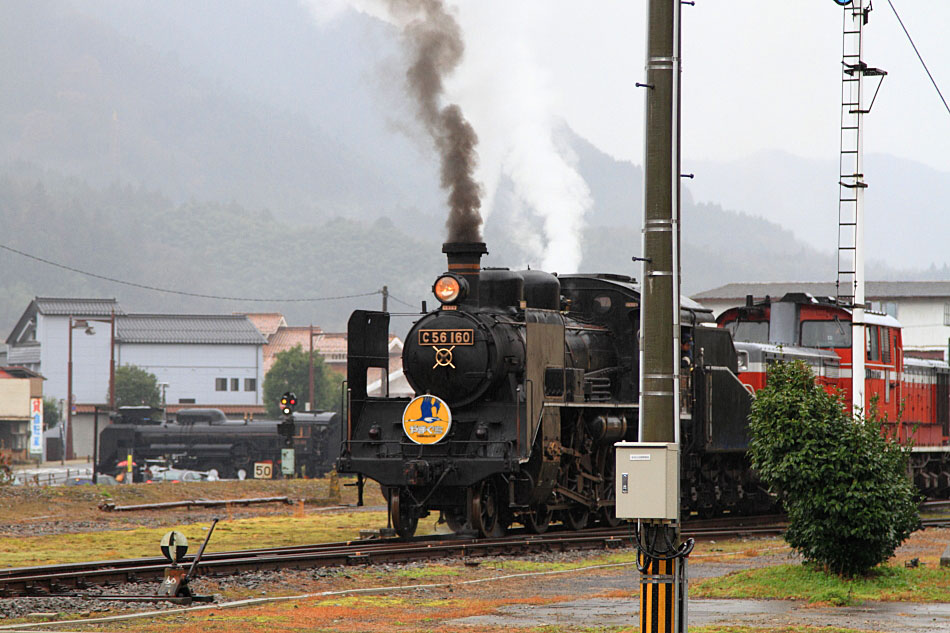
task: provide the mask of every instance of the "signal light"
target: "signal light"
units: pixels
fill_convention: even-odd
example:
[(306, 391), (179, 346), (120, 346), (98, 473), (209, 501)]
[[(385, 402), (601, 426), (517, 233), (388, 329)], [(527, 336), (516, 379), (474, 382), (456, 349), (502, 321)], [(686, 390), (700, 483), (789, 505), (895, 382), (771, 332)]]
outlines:
[(293, 412), (297, 402), (295, 394), (291, 392), (285, 392), (280, 399), (280, 410), (283, 415), (291, 415)]

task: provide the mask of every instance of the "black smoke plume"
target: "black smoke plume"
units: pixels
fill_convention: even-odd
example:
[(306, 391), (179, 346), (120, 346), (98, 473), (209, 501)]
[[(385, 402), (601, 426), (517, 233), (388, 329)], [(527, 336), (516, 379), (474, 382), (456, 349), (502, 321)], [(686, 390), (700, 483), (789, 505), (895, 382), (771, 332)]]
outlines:
[(411, 54), (411, 64), (407, 74), (409, 90), (416, 102), (419, 116), (432, 138), (441, 158), (441, 186), (449, 191), (450, 214), (446, 223), (449, 242), (481, 242), (480, 187), (473, 177), (477, 161), (477, 135), (457, 105), (440, 106), (444, 88), (443, 79), (460, 64), (464, 49), (461, 30), (457, 22), (446, 10), (441, 0), (389, 0), (392, 13), (411, 17), (403, 32)]

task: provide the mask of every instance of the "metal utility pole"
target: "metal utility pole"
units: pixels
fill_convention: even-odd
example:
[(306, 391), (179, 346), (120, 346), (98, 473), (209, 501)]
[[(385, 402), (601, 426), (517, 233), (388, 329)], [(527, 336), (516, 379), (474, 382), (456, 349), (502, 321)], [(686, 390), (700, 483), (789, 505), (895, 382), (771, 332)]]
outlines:
[[(384, 397), (389, 397), (389, 362), (387, 359), (387, 367), (383, 370), (381, 380), (381, 395)], [(384, 285), (381, 290), (382, 298), (382, 312), (388, 312), (388, 303), (389, 295), (388, 286)], [(388, 349), (388, 339), (387, 341), (387, 351)]]
[(308, 411), (312, 411), (315, 409), (314, 404), (314, 379), (313, 356), (314, 351), (313, 344), (313, 336), (314, 332), (312, 322), (309, 329), (309, 354), (308, 358), (309, 372), (309, 390), (307, 408)]
[(864, 191), (868, 186), (864, 179), (863, 148), (863, 115), (869, 113), (877, 91), (868, 106), (864, 108), (863, 77), (879, 77), (882, 82), (886, 74), (884, 70), (869, 67), (863, 60), (863, 28), (867, 23), (871, 9), (870, 0), (835, 0), (843, 9), (842, 73), (839, 181), (838, 273), (836, 285), (839, 302), (852, 308), (852, 412), (856, 414), (865, 410), (865, 365), (866, 353), (864, 235)]
[(109, 407), (111, 412), (116, 412), (115, 380), (115, 355), (116, 333), (116, 325), (115, 310), (112, 309), (110, 317), (110, 363), (109, 386)]
[(679, 231), (679, 84), (680, 76), (679, 53), (679, 0), (649, 0), (648, 14), (645, 119), (643, 258), (641, 309), (641, 353), (640, 442), (675, 442), (678, 438), (678, 416), (679, 298), (679, 268), (678, 253)]
[(99, 406), (95, 404), (94, 409), (93, 436), (92, 479), (94, 484), (98, 484), (98, 471), (97, 473), (98, 457), (99, 431)]
[[(686, 560), (691, 546), (681, 547), (679, 533), (679, 449), (680, 297), (679, 228), (680, 206), (680, 22), (681, 0), (648, 0), (646, 84), (637, 84), (645, 89), (645, 124), (643, 254), (641, 305), (639, 443), (629, 459), (651, 459), (644, 451), (659, 449), (670, 462), (664, 492), (672, 511), (661, 520), (660, 514), (640, 514), (637, 528), (638, 566), (641, 573), (640, 590), (640, 631), (652, 633), (686, 632)], [(651, 486), (660, 482), (645, 482), (637, 485)], [(621, 452), (618, 447), (618, 473)]]

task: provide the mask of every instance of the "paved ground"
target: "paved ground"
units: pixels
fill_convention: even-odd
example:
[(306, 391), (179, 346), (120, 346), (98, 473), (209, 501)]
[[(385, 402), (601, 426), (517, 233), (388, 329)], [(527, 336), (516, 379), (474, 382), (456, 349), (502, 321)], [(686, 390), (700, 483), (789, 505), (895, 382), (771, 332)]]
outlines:
[[(776, 600), (707, 600), (691, 600), (689, 607), (689, 622), (691, 626), (721, 624), (767, 627), (803, 625), (844, 627), (877, 631), (929, 633), (950, 631), (950, 604), (874, 603), (854, 607), (818, 608), (807, 606), (800, 602)], [(512, 629), (542, 626), (585, 626), (590, 627), (635, 625), (638, 621), (638, 603), (637, 599), (599, 598), (587, 600), (576, 600), (541, 606), (517, 605), (500, 608), (497, 615), (469, 617), (451, 621), (451, 624), (486, 626), (502, 626)]]
[[(766, 627), (801, 626), (833, 626), (880, 632), (921, 633), (950, 632), (950, 603), (927, 604), (890, 602), (878, 602), (849, 607), (818, 607), (791, 600), (743, 600), (693, 599), (689, 605), (689, 622), (691, 626), (724, 625)], [(497, 613), (451, 620), (445, 624), (476, 626), (497, 626), (515, 630), (521, 628), (558, 625), (565, 627), (638, 626), (639, 602), (636, 591), (640, 575), (633, 566), (585, 573), (574, 576), (539, 578), (529, 589), (539, 596), (559, 596), (569, 599), (543, 605), (510, 605), (498, 608)], [(743, 568), (787, 562), (795, 558), (787, 552), (775, 552), (752, 560), (690, 563), (690, 577), (694, 579), (721, 575)], [(630, 597), (582, 597), (587, 595), (629, 592)]]

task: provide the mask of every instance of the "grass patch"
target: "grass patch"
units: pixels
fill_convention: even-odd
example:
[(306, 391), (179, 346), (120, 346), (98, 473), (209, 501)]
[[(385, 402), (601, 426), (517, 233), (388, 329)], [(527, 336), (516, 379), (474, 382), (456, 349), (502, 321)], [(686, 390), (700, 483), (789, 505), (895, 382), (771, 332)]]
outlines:
[[(0, 537), (0, 568), (16, 567), (99, 560), (160, 556), (159, 543), (164, 533), (171, 529), (178, 529), (188, 537), (194, 552), (207, 533), (201, 524), (155, 527), (73, 534), (46, 535), (31, 537)], [(208, 552), (247, 549), (259, 544), (271, 547), (352, 540), (359, 538), (359, 530), (385, 525), (386, 519), (385, 512), (308, 513), (303, 519), (290, 516), (276, 517), (260, 517), (220, 521), (208, 546)], [(429, 526), (420, 524), (419, 534), (428, 534)]]
[(439, 564), (435, 564), (422, 567), (409, 567), (393, 569), (378, 574), (379, 577), (389, 579), (396, 578), (412, 580), (436, 580), (440, 579), (461, 576), (461, 571), (457, 568)]
[(486, 559), (483, 564), (486, 568), (514, 573), (548, 572), (553, 571), (564, 571), (600, 565), (617, 564), (634, 564), (636, 560), (636, 554), (631, 548), (623, 551), (574, 561), (548, 562), (515, 559), (501, 560)]
[(736, 572), (722, 577), (703, 579), (690, 584), (690, 596), (698, 598), (800, 599), (808, 602), (842, 606), (870, 600), (881, 601), (950, 602), (950, 571), (944, 569), (923, 567), (909, 569), (904, 567), (884, 566), (876, 568), (866, 576), (846, 580), (833, 574), (801, 565), (782, 565)]
[(716, 624), (718, 625), (694, 627), (689, 627), (689, 633), (870, 633), (863, 629), (843, 629), (837, 626), (771, 626), (767, 627), (751, 626), (737, 626)]

